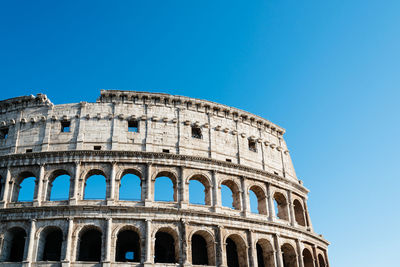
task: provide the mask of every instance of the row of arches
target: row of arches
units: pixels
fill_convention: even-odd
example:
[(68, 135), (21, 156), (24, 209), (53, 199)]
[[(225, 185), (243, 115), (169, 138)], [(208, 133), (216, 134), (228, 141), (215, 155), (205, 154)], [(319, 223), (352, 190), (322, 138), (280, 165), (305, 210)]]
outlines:
[[(145, 242), (141, 238), (139, 230), (131, 226), (125, 226), (118, 231), (115, 243), (115, 262), (143, 262), (143, 249), (141, 244)], [(102, 262), (103, 235), (102, 230), (94, 225), (90, 225), (82, 228), (78, 235), (76, 261), (87, 262)], [(217, 265), (216, 258), (216, 244), (212, 235), (204, 230), (198, 230), (191, 235), (188, 244), (190, 248), (189, 262), (193, 265), (208, 265), (213, 266)], [(154, 263), (179, 263), (179, 238), (177, 233), (169, 227), (162, 227), (154, 234)], [(55, 226), (47, 226), (40, 233), (36, 261), (59, 261), (63, 260), (64, 235), (61, 229)], [(10, 229), (5, 233), (1, 258), (2, 262), (24, 262), (25, 243), (27, 235), (24, 229), (18, 226)], [(246, 241), (238, 234), (231, 234), (224, 239), (226, 266), (233, 267), (248, 266)], [(295, 248), (290, 243), (284, 243), (280, 248), (283, 267), (298, 267), (298, 260), (302, 261), (304, 267), (314, 267), (314, 261), (318, 261), (319, 267), (328, 267), (324, 257), (320, 252), (315, 260), (312, 253), (308, 248), (304, 248), (300, 258), (297, 256)], [(259, 239), (256, 243), (256, 267), (271, 267), (276, 266), (275, 249), (267, 239)]]
[[(64, 170), (55, 170), (48, 177), (41, 189), (35, 175), (29, 171), (24, 171), (17, 176), (11, 190), (10, 202), (21, 202), (32, 201), (41, 197), (45, 201), (53, 201), (68, 200), (82, 194), (82, 200), (99, 200), (112, 198), (123, 201), (138, 201), (149, 200), (169, 202), (183, 201), (179, 195), (180, 187), (178, 183), (177, 175), (170, 171), (161, 171), (155, 174), (151, 180), (150, 189), (147, 185), (147, 180), (143, 179), (141, 172), (135, 169), (122, 170), (120, 178), (116, 180), (116, 190), (111, 189), (110, 180), (102, 169), (91, 169), (85, 173), (80, 187), (75, 187), (76, 179), (72, 179), (68, 171)], [(191, 204), (208, 206), (215, 205), (242, 211), (246, 210), (252, 213), (272, 216), (287, 221), (294, 220), (299, 226), (310, 226), (304, 199), (297, 195), (290, 201), (289, 193), (280, 189), (269, 193), (262, 183), (255, 183), (247, 185), (243, 195), (242, 186), (237, 180), (228, 178), (222, 179), (216, 190), (211, 178), (201, 174), (195, 174), (186, 179), (188, 196), (186, 201)], [(39, 189), (45, 192), (43, 197), (39, 196)], [(77, 193), (73, 190), (83, 190)], [(217, 189), (218, 196), (214, 196)]]

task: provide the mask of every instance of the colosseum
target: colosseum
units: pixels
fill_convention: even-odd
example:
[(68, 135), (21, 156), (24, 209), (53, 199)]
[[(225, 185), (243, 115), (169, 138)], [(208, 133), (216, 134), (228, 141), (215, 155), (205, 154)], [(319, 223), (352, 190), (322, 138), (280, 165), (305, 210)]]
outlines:
[[(287, 147), (283, 138), (285, 130), (267, 120), (247, 112), (213, 102), (169, 94), (112, 90), (101, 90), (101, 95), (95, 103), (85, 102), (55, 105), (43, 94), (18, 97), (0, 101), (0, 174), (1, 178), (0, 211), (0, 266), (69, 266), (73, 267), (106, 266), (175, 266), (328, 267), (327, 240), (314, 232), (307, 206), (307, 190), (296, 176)], [(86, 191), (93, 176), (104, 178), (104, 197), (97, 199), (87, 197)], [(121, 198), (121, 190), (134, 192), (133, 188), (124, 188), (123, 180), (129, 175), (138, 179), (139, 198)], [(157, 201), (157, 183), (161, 178), (170, 181), (171, 201)], [(67, 177), (68, 186), (64, 186), (66, 197), (62, 199), (52, 199), (52, 191), (60, 176)], [(195, 182), (202, 185), (201, 203), (192, 203), (190, 195), (190, 185)], [(32, 180), (32, 198), (27, 200), (20, 197), (28, 179)], [(223, 205), (222, 188), (229, 190), (233, 205)], [(252, 206), (251, 195), (256, 197), (256, 210)]]

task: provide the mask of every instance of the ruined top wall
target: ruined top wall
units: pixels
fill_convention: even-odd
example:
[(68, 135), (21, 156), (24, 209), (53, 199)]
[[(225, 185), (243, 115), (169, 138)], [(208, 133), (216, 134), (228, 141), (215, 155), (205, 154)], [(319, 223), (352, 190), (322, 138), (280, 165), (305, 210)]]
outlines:
[[(283, 129), (267, 120), (244, 111), (208, 101), (185, 97), (158, 93), (110, 90), (102, 90), (101, 95), (96, 103), (83, 102), (71, 104), (53, 105), (43, 93), (36, 96), (26, 96), (0, 101), (0, 155), (35, 152), (75, 150), (103, 150), (160, 152), (203, 157), (235, 163), (266, 171), (291, 179), (297, 180), (291, 161), (288, 149), (283, 138)], [(135, 122), (138, 126), (137, 132), (128, 130), (128, 122)], [(194, 127), (201, 130), (201, 138), (192, 137)], [(69, 131), (62, 132), (62, 125), (69, 125)]]

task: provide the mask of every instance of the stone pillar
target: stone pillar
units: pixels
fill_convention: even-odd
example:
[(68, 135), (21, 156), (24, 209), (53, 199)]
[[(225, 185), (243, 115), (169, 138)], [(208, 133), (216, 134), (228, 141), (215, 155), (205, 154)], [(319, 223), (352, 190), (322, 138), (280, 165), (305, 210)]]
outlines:
[(50, 139), (51, 134), (52, 122), (47, 119), (50, 118), (51, 118), (53, 114), (53, 107), (55, 106), (49, 106), (48, 110), (47, 111), (47, 117), (45, 117), (44, 124), (45, 124), (44, 129), (45, 127), (44, 135), (42, 141), (41, 151), (48, 151), (50, 143), (51, 137)]
[(218, 183), (217, 174), (217, 172), (213, 170), (212, 173), (212, 180), (213, 184), (212, 189), (213, 200), (212, 205), (215, 212), (219, 212), (219, 211), (221, 207), (221, 196), (220, 192), (221, 188)]
[(308, 210), (308, 206), (306, 200), (307, 199), (303, 199), (304, 206), (305, 218), (307, 221), (307, 229), (311, 231), (313, 231), (313, 227), (311, 221), (310, 215)]
[(32, 219), (29, 233), (29, 237), (27, 247), (27, 252), (25, 256), (24, 265), (25, 266), (30, 266), (30, 264), (32, 261), (33, 251), (35, 239), (36, 225), (36, 220), (34, 219)]
[(7, 167), (5, 180), (4, 183), (3, 194), (2, 199), (0, 202), (0, 207), (5, 208), (7, 205), (9, 201), (9, 196), (13, 195), (12, 194), (11, 190), (12, 188), (13, 187), (9, 185), (12, 183), (11, 179), (11, 175), (9, 167)]
[(79, 196), (79, 188), (80, 170), (80, 162), (75, 162), (75, 170), (72, 191), (72, 196), (70, 200), (70, 204), (75, 205), (77, 204)]
[(188, 249), (187, 230), (187, 221), (183, 220), (181, 220), (181, 231), (180, 236), (181, 242), (182, 264), (185, 266), (191, 265), (188, 261)]
[(106, 230), (105, 249), (105, 253), (104, 257), (103, 266), (109, 266), (111, 259), (111, 255), (112, 237), (112, 218), (107, 218), (106, 223)]
[(142, 191), (144, 187), (145, 189), (145, 206), (152, 206), (153, 201), (152, 192), (152, 167), (151, 163), (148, 163), (146, 169), (146, 175), (145, 179), (146, 181), (145, 186), (142, 186)]
[(252, 267), (257, 267), (258, 265), (257, 252), (256, 245), (254, 242), (254, 232), (253, 230), (249, 230), (247, 234), (248, 238), (249, 250), (248, 249), (249, 259), (249, 266)]
[(296, 223), (294, 210), (292, 196), (292, 192), (290, 191), (289, 190), (287, 194), (288, 196), (288, 201), (289, 221), (292, 226), (294, 226), (298, 223)]
[(111, 172), (109, 180), (109, 186), (107, 186), (109, 190), (107, 202), (107, 205), (112, 205), (115, 199), (115, 191), (116, 167), (116, 162), (112, 162), (111, 165)]
[(313, 249), (314, 265), (316, 267), (320, 267), (319, 264), (317, 250), (317, 246), (315, 245), (313, 245)]
[(280, 236), (277, 234), (274, 235), (275, 252), (275, 256), (277, 264), (277, 267), (284, 267), (280, 243)]
[(303, 255), (302, 252), (304, 248), (302, 242), (299, 241), (301, 240), (296, 239), (297, 255), (298, 255), (297, 260), (298, 258), (298, 266), (300, 267), (304, 267)]
[(62, 262), (62, 267), (67, 267), (70, 265), (71, 257), (72, 236), (73, 232), (73, 220), (72, 218), (68, 218), (68, 227), (66, 240), (65, 253), (64, 258)]
[(43, 185), (44, 175), (44, 164), (40, 165), (39, 177), (37, 177), (36, 186), (37, 186), (36, 191), (36, 193), (33, 201), (33, 205), (35, 206), (39, 206), (41, 203), (43, 199), (42, 194)]
[(251, 211), (249, 197), (246, 185), (245, 178), (243, 177), (240, 178), (241, 184), (241, 189), (240, 189), (242, 197), (242, 207), (243, 205), (242, 212), (243, 210), (243, 215), (245, 216), (249, 215), (247, 214), (252, 212)]
[(222, 233), (223, 229), (223, 227), (222, 226), (218, 226), (217, 231), (217, 237), (216, 260), (220, 267), (227, 267), (227, 260), (225, 250), (226, 245), (224, 241)]
[(150, 266), (154, 263), (154, 259), (152, 256), (152, 234), (152, 222), (150, 219), (146, 219), (146, 242), (145, 247), (146, 245), (145, 252), (145, 260), (144, 264), (146, 267), (146, 265)]
[(177, 177), (177, 185), (181, 185), (179, 186), (181, 187), (178, 186), (178, 191), (180, 196), (179, 199), (177, 199), (179, 202), (179, 206), (181, 209), (185, 209), (188, 207), (189, 201), (189, 183), (186, 183), (185, 177), (186, 177), (185, 173), (185, 169), (184, 167), (180, 167), (179, 177)]
[(269, 183), (266, 184), (267, 192), (268, 210), (268, 219), (269, 221), (273, 221), (275, 216), (274, 206), (273, 197), (271, 194), (270, 185)]

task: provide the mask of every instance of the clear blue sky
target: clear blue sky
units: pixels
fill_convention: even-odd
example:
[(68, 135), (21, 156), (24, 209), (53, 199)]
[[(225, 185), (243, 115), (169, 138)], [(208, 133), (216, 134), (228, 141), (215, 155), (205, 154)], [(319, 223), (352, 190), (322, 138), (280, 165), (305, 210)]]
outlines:
[(262, 116), (287, 129), (285, 136), (299, 177), (310, 190), (309, 201), (312, 221), (317, 232), (323, 234), (331, 243), (329, 254), (332, 267), (374, 267), (398, 265), (400, 213), (398, 203), (399, 186), (400, 86), (400, 1), (337, 0), (333, 1), (282, 1), (274, 0), (252, 1), (163, 1), (0, 1), (0, 86), (2, 99), (41, 92), (47, 94), (55, 104), (83, 101), (95, 101), (101, 88), (114, 89), (156, 91), (207, 99), (243, 109)]

